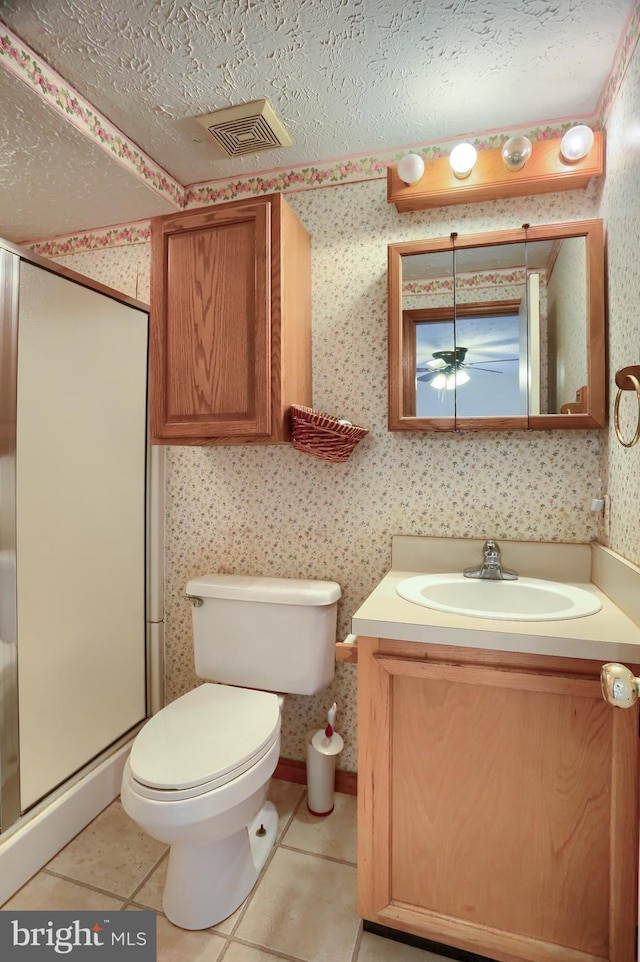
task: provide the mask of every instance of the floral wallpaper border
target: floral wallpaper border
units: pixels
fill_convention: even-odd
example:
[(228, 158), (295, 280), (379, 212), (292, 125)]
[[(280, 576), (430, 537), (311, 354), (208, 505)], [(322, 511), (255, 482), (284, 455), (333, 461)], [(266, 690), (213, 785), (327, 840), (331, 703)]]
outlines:
[(621, 86), (637, 45), (640, 40), (640, 3), (636, 3), (620, 45), (611, 73), (599, 100), (596, 110), (600, 128), (604, 128), (611, 106)]
[[(307, 190), (316, 188), (385, 178), (388, 167), (396, 163), (409, 149), (405, 147), (374, 156), (354, 158), (345, 158), (309, 166), (265, 172), (257, 176), (230, 181), (218, 181), (189, 185), (185, 190), (185, 207), (200, 206), (281, 191)], [(437, 144), (417, 145), (410, 149), (426, 160), (433, 160), (447, 155), (459, 138)], [(558, 126), (548, 126), (519, 131), (524, 133), (534, 142), (560, 137), (573, 123), (568, 122)], [(501, 145), (508, 133), (503, 131), (487, 135), (469, 136), (469, 140), (479, 150), (490, 149)]]
[[(253, 177), (209, 182), (182, 186), (48, 65), (40, 56), (4, 25), (0, 23), (0, 62), (98, 146), (107, 151), (142, 181), (179, 209), (286, 190), (305, 189), (383, 178), (389, 165), (396, 163), (405, 152), (406, 148), (383, 152), (377, 156), (337, 159), (314, 165), (265, 172)], [(524, 131), (533, 142), (560, 136), (572, 123), (540, 126)], [(426, 159), (435, 159), (448, 153), (455, 140), (436, 144), (415, 145), (414, 150)], [(494, 148), (503, 141), (506, 131), (470, 138), (478, 150)]]
[[(513, 270), (505, 268), (501, 270), (479, 272), (475, 274), (457, 274), (455, 285), (456, 289), (502, 288), (506, 285), (521, 285), (525, 283), (526, 272), (520, 268)], [(402, 285), (402, 295), (412, 295), (432, 293), (451, 293), (455, 287), (453, 277), (442, 277), (426, 281), (404, 281)]]
[(37, 94), (88, 138), (108, 152), (148, 186), (177, 206), (183, 206), (184, 188), (150, 157), (75, 90), (41, 58), (4, 25), (0, 23), (0, 62), (12, 73), (34, 90)]
[(120, 225), (103, 230), (93, 230), (65, 236), (51, 238), (47, 240), (31, 242), (23, 245), (39, 255), (53, 258), (73, 254), (145, 243), (150, 243), (150, 226), (148, 221), (141, 221), (126, 225)]
[[(266, 172), (252, 177), (195, 184), (184, 186), (173, 178), (57, 74), (48, 64), (0, 22), (0, 63), (25, 83), (86, 136), (109, 153), (137, 177), (179, 209), (205, 205), (281, 191), (295, 191), (384, 178), (388, 166), (398, 161), (407, 148), (378, 155), (338, 159), (315, 165)], [(60, 256), (78, 251), (145, 242), (148, 238), (148, 225), (143, 223), (111, 227), (104, 231), (87, 231), (45, 241), (35, 240), (27, 246), (46, 256)], [(594, 126), (601, 127), (624, 77), (640, 37), (640, 4), (636, 4), (621, 43), (617, 57), (593, 118)], [(561, 136), (572, 122), (518, 131), (526, 134), (534, 142)], [(436, 144), (416, 145), (412, 148), (425, 159), (434, 159), (448, 153), (452, 142)], [(498, 147), (507, 131), (469, 137), (478, 150)]]

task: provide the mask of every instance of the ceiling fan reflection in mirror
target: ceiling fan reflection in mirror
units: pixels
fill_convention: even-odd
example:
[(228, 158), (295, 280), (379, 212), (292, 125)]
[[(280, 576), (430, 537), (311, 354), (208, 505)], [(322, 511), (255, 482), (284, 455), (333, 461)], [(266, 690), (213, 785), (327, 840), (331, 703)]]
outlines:
[(495, 358), (488, 361), (472, 362), (464, 363), (469, 348), (463, 347), (458, 347), (453, 350), (436, 351), (432, 353), (433, 361), (427, 361), (425, 366), (417, 366), (417, 381), (427, 382), (434, 388), (440, 390), (451, 390), (468, 382), (470, 378), (469, 370), (475, 370), (499, 374), (504, 372), (494, 368), (485, 367), (484, 364), (501, 364), (509, 362), (518, 361), (519, 357), (505, 358)]

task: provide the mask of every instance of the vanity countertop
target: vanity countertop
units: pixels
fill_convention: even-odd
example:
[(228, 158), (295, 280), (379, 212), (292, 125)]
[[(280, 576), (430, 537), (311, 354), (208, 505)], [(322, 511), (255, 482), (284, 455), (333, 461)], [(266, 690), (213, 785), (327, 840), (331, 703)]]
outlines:
[(416, 567), (407, 564), (404, 570), (392, 568), (352, 617), (352, 630), (355, 635), (446, 645), (609, 661), (624, 661), (640, 665), (640, 625), (627, 614), (603, 591), (586, 577), (571, 580), (567, 577), (556, 579), (575, 584), (597, 595), (602, 604), (601, 610), (595, 614), (575, 619), (539, 622), (495, 620), (445, 613), (406, 601), (397, 594), (396, 587), (401, 580), (416, 574)]

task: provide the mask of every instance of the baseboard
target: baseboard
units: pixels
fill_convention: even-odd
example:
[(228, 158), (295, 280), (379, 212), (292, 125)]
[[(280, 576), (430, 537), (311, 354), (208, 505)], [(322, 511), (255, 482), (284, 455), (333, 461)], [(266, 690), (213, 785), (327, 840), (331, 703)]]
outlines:
[[(300, 784), (306, 784), (306, 763), (302, 761), (283, 758), (281, 757), (274, 773), (274, 777), (282, 780)], [(357, 796), (357, 774), (340, 770), (336, 770), (335, 783), (335, 789), (337, 792)]]
[(25, 817), (0, 838), (0, 905), (6, 901), (119, 795), (124, 766), (132, 744), (128, 742), (79, 780), (56, 796), (44, 803), (41, 811)]

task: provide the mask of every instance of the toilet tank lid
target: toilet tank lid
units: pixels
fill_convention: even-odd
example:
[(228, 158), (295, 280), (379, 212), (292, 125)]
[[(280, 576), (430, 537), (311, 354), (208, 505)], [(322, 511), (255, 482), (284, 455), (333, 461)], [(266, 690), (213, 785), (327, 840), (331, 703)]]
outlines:
[(317, 606), (333, 604), (341, 597), (341, 586), (333, 581), (310, 580), (229, 574), (210, 574), (188, 581), (186, 589), (187, 596), (191, 596), (294, 605)]

